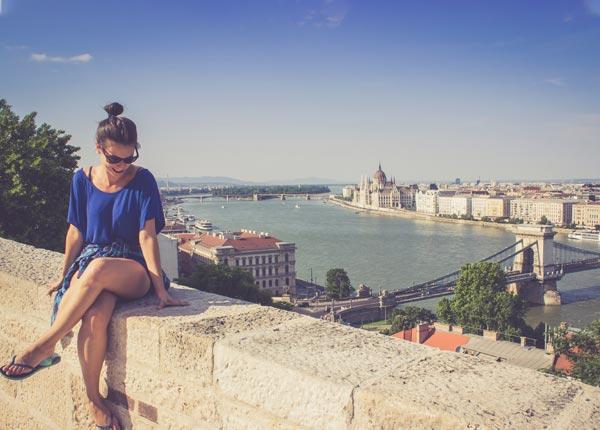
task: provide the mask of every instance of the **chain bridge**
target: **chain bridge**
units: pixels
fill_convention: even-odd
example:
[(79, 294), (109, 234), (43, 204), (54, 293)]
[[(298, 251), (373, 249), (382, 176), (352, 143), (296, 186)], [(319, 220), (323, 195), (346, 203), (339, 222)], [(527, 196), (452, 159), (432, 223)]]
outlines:
[[(505, 280), (508, 291), (523, 295), (527, 301), (538, 304), (555, 305), (561, 304), (561, 298), (557, 288), (557, 281), (567, 274), (600, 268), (600, 252), (583, 249), (561, 243), (554, 240), (555, 233), (552, 226), (546, 225), (522, 225), (515, 227), (516, 242), (479, 261), (487, 261), (499, 263), (506, 273)], [(406, 288), (388, 292), (398, 302), (404, 302), (452, 294), (459, 276), (460, 269), (446, 275)]]

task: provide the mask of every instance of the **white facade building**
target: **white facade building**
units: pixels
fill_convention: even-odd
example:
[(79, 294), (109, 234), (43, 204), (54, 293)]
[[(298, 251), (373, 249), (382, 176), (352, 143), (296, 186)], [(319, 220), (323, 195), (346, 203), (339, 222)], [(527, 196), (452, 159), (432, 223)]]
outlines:
[(521, 219), (526, 223), (539, 223), (542, 217), (546, 217), (548, 221), (556, 225), (564, 225), (572, 223), (572, 211), (573, 201), (558, 199), (530, 199), (524, 198), (511, 200), (510, 205), (510, 218)]
[(418, 191), (415, 197), (416, 211), (429, 214), (437, 214), (439, 209), (438, 202), (438, 198), (439, 190), (427, 190), (425, 191)]
[(438, 215), (449, 215), (447, 216), (455, 215), (461, 217), (467, 217), (471, 215), (471, 196), (459, 195), (448, 195), (441, 191), (438, 195)]

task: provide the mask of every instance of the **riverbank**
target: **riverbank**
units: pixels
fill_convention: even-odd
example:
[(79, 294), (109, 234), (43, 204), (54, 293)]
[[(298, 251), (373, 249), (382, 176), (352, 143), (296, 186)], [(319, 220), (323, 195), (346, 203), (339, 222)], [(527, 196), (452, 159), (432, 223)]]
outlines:
[[(389, 216), (409, 219), (413, 219), (437, 222), (442, 223), (466, 225), (472, 225), (489, 228), (493, 228), (511, 231), (516, 224), (490, 222), (478, 220), (469, 220), (449, 218), (423, 213), (405, 209), (391, 209), (383, 208), (377, 209), (365, 208), (357, 206), (350, 202), (333, 197), (329, 197), (329, 202), (339, 206), (357, 211), (379, 215)], [(563, 228), (554, 226), (554, 231), (560, 234), (566, 234), (571, 233), (572, 229)]]

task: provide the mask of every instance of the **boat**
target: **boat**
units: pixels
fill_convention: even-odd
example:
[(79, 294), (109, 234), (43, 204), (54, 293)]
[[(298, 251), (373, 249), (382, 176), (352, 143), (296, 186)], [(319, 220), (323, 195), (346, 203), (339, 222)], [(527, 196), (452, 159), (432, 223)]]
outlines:
[(301, 207), (297, 204), (293, 207), (298, 208), (299, 208)]
[(196, 219), (194, 215), (186, 215), (185, 214), (184, 219), (186, 222), (191, 221), (195, 221), (195, 219)]
[(596, 241), (600, 242), (600, 231), (596, 230), (584, 230), (580, 231), (574, 231), (570, 233), (569, 233), (568, 237), (569, 239), (580, 240), (587, 240)]
[(210, 231), (213, 229), (213, 225), (212, 224), (209, 220), (204, 219), (196, 222), (194, 226), (199, 230), (204, 231)]

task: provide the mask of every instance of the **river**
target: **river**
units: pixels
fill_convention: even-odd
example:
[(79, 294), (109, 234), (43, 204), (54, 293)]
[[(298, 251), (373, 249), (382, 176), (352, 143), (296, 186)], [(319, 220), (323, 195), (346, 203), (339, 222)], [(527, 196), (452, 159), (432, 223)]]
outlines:
[[(281, 240), (293, 242), (297, 245), (296, 258), (297, 277), (310, 280), (311, 270), (316, 281), (323, 285), (328, 268), (340, 267), (346, 270), (354, 286), (364, 283), (374, 290), (402, 288), (452, 272), (465, 263), (472, 262), (492, 254), (496, 251), (515, 242), (514, 234), (500, 229), (414, 220), (361, 213), (320, 201), (290, 200), (283, 202), (279, 200), (252, 201), (242, 200), (206, 200), (202, 202), (190, 198), (181, 205), (187, 212), (210, 220), (217, 230), (235, 231), (243, 228), (270, 233)], [(566, 320), (570, 325), (581, 327), (600, 317), (600, 270), (567, 275), (558, 285), (564, 304), (560, 306), (535, 306), (527, 312), (527, 322), (534, 325), (541, 321), (554, 325)], [(578, 247), (599, 250), (600, 245), (592, 242), (573, 241), (562, 235), (557, 235), (555, 239)], [(438, 299), (429, 299), (415, 304), (434, 310)]]

